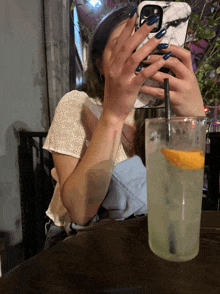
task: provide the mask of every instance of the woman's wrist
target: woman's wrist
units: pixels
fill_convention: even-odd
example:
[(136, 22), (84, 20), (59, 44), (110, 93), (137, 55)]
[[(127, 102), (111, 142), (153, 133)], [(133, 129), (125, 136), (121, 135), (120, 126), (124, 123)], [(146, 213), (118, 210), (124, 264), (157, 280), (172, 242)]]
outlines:
[(126, 118), (127, 117), (122, 117), (116, 116), (116, 115), (111, 113), (111, 112), (107, 110), (103, 110), (103, 111), (100, 118), (101, 119), (108, 125), (112, 127), (118, 128), (122, 128), (125, 122)]

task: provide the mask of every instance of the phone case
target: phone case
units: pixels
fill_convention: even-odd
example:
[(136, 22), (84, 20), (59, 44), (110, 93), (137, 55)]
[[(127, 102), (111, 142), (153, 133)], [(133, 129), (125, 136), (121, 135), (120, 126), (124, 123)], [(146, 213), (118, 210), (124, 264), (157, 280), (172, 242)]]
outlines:
[[(191, 7), (185, 2), (148, 1), (143, 1), (138, 5), (137, 12), (136, 30), (140, 27), (144, 20), (140, 18), (143, 7), (147, 5), (156, 5), (162, 7), (162, 16), (161, 29), (165, 28), (167, 31), (166, 35), (162, 38), (162, 43), (174, 44), (179, 46), (184, 47), (185, 41), (186, 40), (188, 23), (191, 12)], [(138, 108), (142, 107), (147, 108), (158, 107), (163, 107), (164, 100), (156, 98), (146, 94), (139, 93), (138, 97), (134, 106), (134, 108)], [(162, 87), (164, 86), (157, 83), (149, 79), (143, 84), (145, 84), (154, 87)], [(136, 50), (137, 50), (142, 46), (158, 32), (150, 33), (144, 41), (138, 46)], [(169, 74), (173, 74), (170, 71)]]

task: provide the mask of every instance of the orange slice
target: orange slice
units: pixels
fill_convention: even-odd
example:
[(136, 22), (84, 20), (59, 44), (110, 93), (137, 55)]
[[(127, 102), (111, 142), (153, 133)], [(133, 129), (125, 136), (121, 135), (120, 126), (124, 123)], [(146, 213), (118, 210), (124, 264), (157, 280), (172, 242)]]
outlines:
[(197, 170), (203, 168), (205, 159), (203, 151), (199, 149), (196, 149), (188, 151), (183, 151), (170, 149), (166, 148), (161, 148), (161, 152), (165, 157), (172, 165), (181, 169), (190, 170)]

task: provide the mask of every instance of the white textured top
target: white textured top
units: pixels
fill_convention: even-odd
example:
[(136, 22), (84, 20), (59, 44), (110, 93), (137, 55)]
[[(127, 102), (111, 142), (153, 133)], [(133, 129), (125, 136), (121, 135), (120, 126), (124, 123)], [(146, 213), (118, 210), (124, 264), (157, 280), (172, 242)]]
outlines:
[[(88, 133), (82, 115), (84, 107), (92, 111), (98, 120), (102, 112), (101, 102), (97, 99), (90, 98), (86, 93), (75, 90), (73, 90), (62, 97), (57, 106), (55, 112), (52, 123), (48, 132), (43, 148), (51, 152), (54, 151), (77, 158), (80, 158), (84, 146), (89, 146)], [(59, 180), (56, 172), (56, 168), (53, 168), (51, 172), (52, 177), (57, 181), (52, 199), (46, 213), (48, 217), (52, 219), (57, 226), (63, 226), (65, 217), (67, 212), (66, 208), (63, 205), (60, 196), (60, 191)], [(123, 147), (120, 143), (116, 159), (115, 165), (118, 163), (128, 159)], [(127, 118), (125, 122), (130, 125), (134, 123), (134, 111)]]

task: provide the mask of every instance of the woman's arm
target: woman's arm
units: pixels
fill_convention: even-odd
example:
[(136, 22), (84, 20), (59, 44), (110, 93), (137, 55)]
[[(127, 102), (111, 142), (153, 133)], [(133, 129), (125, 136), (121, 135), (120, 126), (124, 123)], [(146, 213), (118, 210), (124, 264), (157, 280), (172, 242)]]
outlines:
[(104, 113), (102, 113), (87, 150), (81, 161), (67, 179), (61, 188), (61, 199), (68, 212), (70, 217), (74, 223), (81, 225), (86, 224), (97, 212), (101, 203), (106, 195), (110, 182), (117, 153), (121, 138), (121, 134), (124, 122), (119, 120), (112, 120), (109, 116)]

